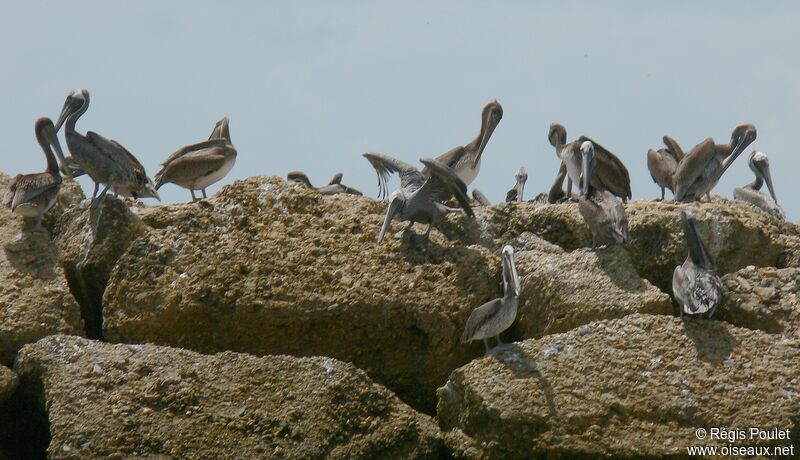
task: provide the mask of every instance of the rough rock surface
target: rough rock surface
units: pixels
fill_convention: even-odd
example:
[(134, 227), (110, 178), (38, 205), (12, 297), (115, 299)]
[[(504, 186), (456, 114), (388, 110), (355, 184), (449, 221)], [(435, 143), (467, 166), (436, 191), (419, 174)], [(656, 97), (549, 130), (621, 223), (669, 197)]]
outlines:
[[(387, 239), (379, 246), (374, 242), (384, 216), (386, 204), (365, 197), (341, 195), (327, 197), (278, 178), (255, 177), (224, 187), (215, 197), (195, 204), (164, 206), (144, 210), (139, 214), (150, 230), (132, 243), (112, 273), (104, 300), (104, 334), (112, 342), (147, 342), (182, 347), (204, 352), (231, 350), (263, 355), (328, 356), (352, 362), (415, 406), (433, 413), (435, 392), (451, 371), (482, 352), (459, 343), (460, 335), (471, 309), (501, 294), (500, 255), (478, 246), (465, 247), (433, 230), (431, 243), (423, 248), (412, 247), (408, 240)], [(465, 217), (450, 216), (456, 223)]]
[(53, 224), (60, 229), (55, 243), (61, 248), (61, 262), (72, 293), (79, 303), (86, 327), (86, 337), (97, 339), (102, 337), (102, 299), (108, 280), (115, 265), (132, 241), (145, 231), (145, 227), (137, 215), (138, 207), (129, 207), (131, 203), (107, 195), (93, 212), (75, 205), (67, 209)]
[(756, 268), (751, 266), (723, 277), (723, 303), (715, 318), (739, 326), (762, 330), (766, 332), (791, 336), (800, 339), (800, 268), (775, 269), (771, 268)]
[(372, 382), (362, 370), (330, 358), (299, 358), (284, 356), (257, 357), (229, 352), (208, 356), (178, 349), (148, 345), (112, 345), (70, 336), (52, 336), (23, 348), (15, 366), (25, 388), (39, 393), (26, 395), (46, 406), (50, 427), (49, 457), (60, 458), (224, 458), (436, 458), (441, 445), (440, 434), (433, 420), (412, 410), (386, 389)]
[[(41, 233), (21, 234), (22, 220), (5, 208), (0, 208), (0, 241), (3, 246), (0, 256), (0, 364), (10, 365), (19, 349), (26, 343), (31, 343), (45, 336), (58, 333), (83, 334), (83, 325), (79, 307), (70, 292), (59, 262), (59, 250), (49, 234)], [(0, 173), (0, 197), (4, 194), (9, 179), (7, 175)], [(60, 212), (58, 203), (52, 212)]]
[[(715, 262), (717, 272), (721, 275), (734, 272), (749, 265), (782, 268), (793, 262), (793, 246), (795, 239), (800, 237), (800, 229), (796, 225), (775, 219), (746, 203), (729, 200), (715, 196), (711, 202), (693, 203), (699, 231), (707, 249)], [(630, 232), (634, 241), (629, 247), (634, 262), (640, 275), (666, 292), (671, 292), (671, 279), (674, 268), (685, 260), (688, 252), (678, 210), (689, 205), (672, 202), (634, 201), (625, 209), (630, 223)]]
[(522, 286), (517, 324), (517, 338), (536, 338), (550, 334), (567, 331), (581, 325), (603, 319), (613, 319), (634, 313), (671, 314), (673, 309), (670, 296), (660, 291), (648, 282), (640, 279), (626, 250), (620, 246), (598, 249), (583, 248), (568, 252), (531, 234), (524, 234), (515, 240), (517, 267)]
[(744, 427), (789, 428), (793, 441), (773, 441), (777, 445), (798, 445), (800, 430), (800, 341), (712, 321), (685, 321), (669, 316), (631, 315), (622, 319), (596, 322), (565, 333), (517, 343), (492, 356), (485, 357), (454, 371), (446, 385), (438, 390), (438, 419), (456, 456), (472, 458), (598, 458), (639, 458), (686, 455), (686, 446), (696, 444), (695, 430), (699, 427)]
[(18, 379), (15, 373), (5, 366), (0, 365), (0, 406), (13, 394), (18, 384)]

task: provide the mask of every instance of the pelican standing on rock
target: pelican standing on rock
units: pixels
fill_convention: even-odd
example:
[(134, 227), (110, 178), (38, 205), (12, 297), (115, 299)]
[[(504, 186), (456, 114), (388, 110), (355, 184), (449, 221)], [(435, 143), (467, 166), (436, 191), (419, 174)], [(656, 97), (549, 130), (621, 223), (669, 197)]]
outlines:
[[(750, 155), (748, 161), (748, 165), (755, 175), (755, 181), (743, 187), (738, 187), (734, 189), (734, 199), (750, 203), (760, 208), (776, 218), (783, 220), (785, 219), (785, 214), (782, 208), (777, 204), (777, 200), (772, 183), (768, 156), (759, 151), (754, 150)], [(769, 196), (760, 191), (765, 182), (769, 192)]]
[(713, 272), (713, 263), (698, 233), (695, 220), (692, 211), (684, 208), (681, 212), (682, 223), (688, 246), (688, 256), (683, 264), (676, 267), (673, 273), (672, 286), (674, 296), (679, 305), (681, 319), (684, 315), (697, 316), (707, 315), (710, 319), (722, 301), (722, 282), (718, 275)]
[[(456, 147), (436, 158), (441, 163), (451, 168), (463, 183), (468, 186), (473, 182), (479, 173), (482, 154), (490, 138), (503, 116), (503, 109), (500, 103), (495, 100), (487, 103), (482, 112), (481, 119), (481, 127), (477, 136), (468, 144)], [(430, 170), (426, 167), (422, 172), (426, 175), (430, 174)]]
[(715, 144), (713, 139), (709, 138), (696, 145), (679, 163), (674, 176), (674, 192), (676, 201), (687, 202), (698, 200), (704, 195), (710, 196), (710, 192), (727, 169), (746, 148), (756, 139), (757, 133), (755, 126), (751, 124), (743, 124), (738, 126), (733, 130), (729, 144)]
[(431, 173), (427, 176), (412, 166), (387, 155), (367, 152), (364, 156), (376, 170), (381, 190), (385, 190), (389, 174), (397, 171), (401, 180), (401, 188), (390, 195), (387, 213), (376, 242), (380, 244), (393, 219), (410, 222), (400, 235), (409, 231), (415, 222), (429, 225), (422, 241), (428, 241), (432, 226), (448, 213), (458, 211), (458, 208), (451, 208), (439, 202), (454, 196), (468, 216), (474, 217), (466, 192), (466, 186), (452, 169), (438, 161), (424, 158), (420, 160)]
[(661, 201), (665, 200), (665, 188), (674, 193), (674, 189), (673, 182), (675, 173), (679, 164), (683, 157), (683, 153), (672, 138), (668, 136), (664, 136), (663, 141), (666, 147), (658, 150), (649, 149), (647, 153), (647, 163), (651, 176), (654, 181), (661, 189)]
[[(87, 111), (89, 104), (89, 92), (83, 88), (69, 93), (55, 127), (57, 132), (66, 120), (65, 131), (66, 142), (75, 164), (95, 182), (91, 205), (93, 208), (111, 187), (124, 194), (128, 193), (135, 198), (142, 197), (151, 197), (159, 199), (158, 194), (142, 166), (129, 151), (116, 142), (91, 131), (87, 132), (85, 136), (75, 130), (76, 121)], [(99, 184), (107, 185), (98, 197)], [(63, 168), (70, 169), (70, 164), (63, 164)]]
[(623, 206), (609, 191), (596, 189), (589, 178), (591, 177), (595, 162), (594, 150), (592, 142), (586, 141), (581, 144), (582, 164), (581, 198), (579, 200), (579, 211), (591, 230), (593, 238), (593, 247), (597, 245), (597, 241), (621, 244), (630, 243), (630, 236), (628, 230), (628, 223)]
[(548, 138), (551, 144), (555, 149), (557, 155), (567, 167), (567, 187), (566, 196), (571, 196), (573, 183), (580, 184), (582, 173), (582, 162), (580, 148), (587, 141), (591, 142), (595, 151), (595, 167), (590, 178), (593, 187), (600, 190), (607, 190), (625, 202), (632, 197), (629, 172), (619, 158), (607, 149), (586, 136), (581, 136), (574, 142), (566, 143), (567, 135), (565, 127), (558, 123), (552, 123), (548, 133)]
[(490, 301), (475, 309), (470, 315), (461, 338), (461, 342), (465, 343), (476, 340), (483, 340), (488, 355), (490, 349), (487, 339), (494, 336), (498, 345), (501, 345), (500, 334), (511, 326), (516, 318), (521, 287), (515, 264), (513, 247), (507, 244), (502, 250), (504, 296)]
[(56, 130), (50, 118), (39, 118), (35, 124), (35, 135), (46, 157), (47, 165), (45, 172), (24, 175), (20, 174), (13, 178), (9, 184), (3, 199), (3, 205), (14, 213), (24, 217), (25, 223), (23, 231), (40, 232), (46, 233), (47, 231), (41, 224), (42, 217), (56, 202), (62, 181), (58, 163), (51, 149), (52, 145), (60, 159), (64, 157), (57, 136)]
[(166, 183), (173, 183), (189, 190), (192, 197), (192, 201), (196, 201), (195, 190), (201, 190), (203, 198), (207, 198), (206, 188), (222, 179), (233, 168), (238, 153), (231, 142), (228, 117), (224, 117), (217, 123), (208, 140), (182, 147), (168, 157), (162, 164), (162, 168), (156, 175), (156, 190)]
[(523, 195), (525, 184), (528, 178), (527, 170), (523, 167), (520, 167), (515, 174), (515, 185), (507, 193), (505, 202), (520, 202), (524, 200)]
[(306, 174), (300, 171), (293, 171), (287, 174), (287, 180), (289, 180), (300, 183), (324, 195), (330, 196), (331, 195), (341, 194), (362, 195), (360, 191), (345, 185), (341, 184), (343, 173), (337, 173), (331, 180), (328, 185), (320, 187), (314, 187), (311, 183)]

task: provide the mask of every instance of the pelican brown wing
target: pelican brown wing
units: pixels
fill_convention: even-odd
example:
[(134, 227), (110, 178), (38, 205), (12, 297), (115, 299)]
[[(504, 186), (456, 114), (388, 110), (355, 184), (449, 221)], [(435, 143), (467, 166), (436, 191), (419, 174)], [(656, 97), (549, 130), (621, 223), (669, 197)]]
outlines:
[(45, 172), (41, 173), (21, 175), (17, 175), (10, 183), (3, 199), (3, 205), (12, 211), (22, 204), (31, 202), (42, 194), (57, 192), (61, 183), (61, 178)]
[(593, 143), (595, 155), (595, 163), (591, 180), (598, 182), (592, 185), (597, 188), (604, 189), (623, 199), (630, 199), (632, 195), (630, 181), (630, 177), (628, 171), (620, 159), (610, 151), (587, 136), (581, 136), (575, 144), (579, 146), (587, 140)]
[(432, 173), (418, 193), (430, 193), (431, 197), (436, 200), (447, 200), (453, 195), (469, 217), (474, 217), (467, 194), (467, 188), (463, 181), (456, 175), (453, 169), (436, 160), (427, 158), (419, 159), (428, 169)]
[(165, 165), (157, 175), (155, 185), (157, 189), (163, 184), (169, 182), (180, 184), (193, 182), (198, 178), (208, 175), (221, 168), (230, 154), (236, 150), (229, 146), (207, 148), (201, 151), (195, 152), (190, 155), (185, 155), (174, 160)]
[(703, 174), (706, 169), (706, 165), (711, 161), (715, 153), (715, 145), (713, 139), (707, 138), (689, 151), (679, 163), (674, 176), (674, 181), (676, 200), (679, 201), (683, 199), (683, 195), (688, 187), (692, 185)]
[(418, 169), (411, 165), (385, 154), (371, 152), (367, 152), (362, 155), (368, 160), (375, 170), (378, 176), (379, 194), (379, 198), (385, 198), (388, 194), (387, 182), (391, 173), (398, 173), (401, 181), (401, 188), (405, 188), (409, 186), (421, 187), (426, 178)]

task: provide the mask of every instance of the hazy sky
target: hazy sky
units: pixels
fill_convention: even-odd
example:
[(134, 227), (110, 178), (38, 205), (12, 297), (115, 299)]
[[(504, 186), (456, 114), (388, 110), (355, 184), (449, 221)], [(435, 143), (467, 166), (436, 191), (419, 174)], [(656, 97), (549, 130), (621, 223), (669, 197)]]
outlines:
[[(480, 126), (480, 112), (485, 102), (496, 98), (504, 106), (504, 117), (486, 149), (480, 175), (473, 184), (495, 201), (503, 198), (519, 165), (528, 168), (527, 198), (549, 188), (559, 164), (546, 136), (550, 122), (559, 121), (567, 127), (569, 140), (585, 133), (618, 154), (631, 173), (634, 199), (653, 198), (660, 193), (646, 169), (646, 149), (660, 146), (662, 134), (670, 134), (687, 149), (709, 136), (726, 143), (735, 124), (750, 121), (758, 127), (758, 138), (730, 169), (713, 192), (731, 197), (733, 187), (753, 180), (745, 160), (753, 147), (769, 155), (778, 198), (792, 221), (800, 218), (800, 181), (796, 176), (800, 162), (791, 141), (800, 127), (800, 51), (797, 24), (800, 2), (769, 2), (604, 2), (440, 1), (436, 2), (318, 1), (60, 1), (1, 1), (0, 53), (4, 62), (0, 83), (5, 89), (0, 115), (5, 143), (1, 170), (11, 174), (44, 170), (44, 159), (32, 132), (37, 116), (57, 117), (68, 91), (81, 87), (91, 90), (91, 106), (76, 126), (119, 141), (139, 158), (153, 177), (161, 161), (179, 146), (206, 139), (218, 118), (228, 114), (239, 159), (229, 177), (210, 188), (211, 193), (235, 179), (258, 174), (283, 176), (292, 169), (306, 170), (314, 184), (324, 184), (338, 171), (344, 172), (344, 182), (374, 197), (377, 192), (375, 173), (360, 153), (379, 150), (414, 164), (422, 156), (435, 156), (472, 139)], [(189, 199), (189, 191), (167, 183), (160, 191), (166, 202)]]

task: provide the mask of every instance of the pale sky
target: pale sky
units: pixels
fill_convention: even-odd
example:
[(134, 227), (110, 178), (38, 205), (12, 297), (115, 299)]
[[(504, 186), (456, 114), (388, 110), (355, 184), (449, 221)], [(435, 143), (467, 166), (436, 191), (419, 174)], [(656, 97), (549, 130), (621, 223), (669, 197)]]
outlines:
[[(43, 115), (56, 119), (70, 89), (88, 88), (92, 104), (77, 125), (79, 132), (91, 130), (120, 142), (139, 158), (152, 178), (163, 159), (180, 146), (206, 139), (218, 118), (231, 117), (231, 134), (239, 155), (235, 168), (211, 192), (236, 179), (258, 174), (285, 176), (289, 170), (304, 170), (315, 184), (324, 184), (338, 171), (344, 172), (344, 182), (373, 197), (377, 194), (376, 175), (361, 153), (378, 150), (413, 164), (422, 156), (435, 156), (472, 139), (479, 129), (481, 108), (494, 98), (504, 106), (504, 117), (485, 150), (481, 173), (473, 184), (496, 202), (503, 198), (519, 165), (528, 167), (527, 199), (549, 188), (559, 164), (546, 136), (551, 121), (565, 124), (570, 140), (585, 133), (619, 155), (631, 173), (634, 200), (659, 196), (646, 167), (646, 150), (660, 147), (663, 134), (672, 135), (687, 150), (708, 136), (726, 143), (735, 124), (754, 122), (759, 137), (724, 176), (713, 193), (731, 197), (733, 188), (753, 180), (746, 157), (755, 148), (769, 155), (778, 199), (792, 221), (800, 220), (800, 181), (795, 175), (800, 165), (792, 140), (800, 125), (800, 48), (797, 44), (800, 3), (787, 1), (645, 2), (397, 1), (106, 1), (0, 1), (0, 54), (4, 62), (0, 83), (5, 89), (0, 114), (5, 144), (0, 170), (12, 174), (44, 170), (45, 161), (32, 133), (35, 119)], [(189, 200), (189, 191), (168, 183), (159, 191), (166, 202)]]

